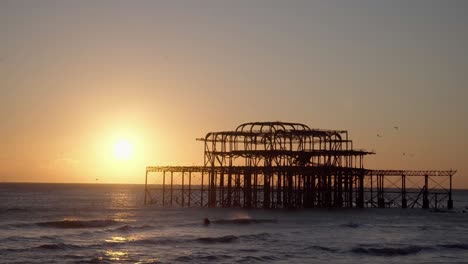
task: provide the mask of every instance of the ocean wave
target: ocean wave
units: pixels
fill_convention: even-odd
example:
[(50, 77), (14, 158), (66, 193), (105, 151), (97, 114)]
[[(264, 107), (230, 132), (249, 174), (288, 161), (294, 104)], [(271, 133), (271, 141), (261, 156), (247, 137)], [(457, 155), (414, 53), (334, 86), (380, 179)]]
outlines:
[(360, 227), (362, 225), (357, 223), (351, 222), (348, 223), (340, 225), (341, 227), (356, 228)]
[(330, 252), (337, 252), (338, 250), (338, 249), (327, 247), (318, 245), (314, 245), (312, 246), (307, 247), (304, 249), (308, 250), (312, 249), (314, 250), (318, 250)]
[(217, 237), (200, 237), (196, 238), (192, 237), (158, 237), (123, 241), (118, 244), (127, 243), (131, 244), (148, 245), (169, 245), (187, 243), (202, 243), (206, 244), (227, 243), (231, 243), (239, 241), (239, 240), (266, 241), (270, 239), (271, 235), (267, 233), (260, 233), (258, 234), (253, 234), (237, 236), (233, 235), (229, 235)]
[(272, 235), (269, 233), (260, 233), (256, 234), (251, 234), (239, 236), (241, 239), (252, 240), (262, 240), (264, 241), (270, 239)]
[(454, 249), (459, 249), (468, 250), (468, 244), (455, 243), (453, 244), (443, 244), (437, 245), (440, 247)]
[(27, 207), (2, 207), (4, 208), (0, 208), (0, 212), (4, 213), (13, 212), (27, 212), (31, 210), (31, 208)]
[(11, 224), (4, 226), (7, 227), (17, 227), (22, 228), (27, 227), (33, 225), (30, 223), (13, 223), (15, 224)]
[(180, 256), (174, 259), (177, 262), (187, 262), (191, 263), (196, 262), (194, 263), (201, 262), (218, 262), (222, 260), (234, 258), (232, 256), (223, 254), (217, 254), (215, 255), (192, 255)]
[(273, 219), (259, 219), (243, 218), (240, 218), (236, 219), (226, 219), (214, 220), (210, 223), (221, 224), (239, 224), (237, 225), (252, 224), (271, 223), (276, 223), (277, 221)]
[(235, 242), (239, 240), (239, 238), (238, 236), (230, 235), (226, 235), (228, 236), (214, 237), (203, 237), (195, 239), (195, 241), (203, 243), (209, 243), (207, 244), (218, 243), (230, 243)]
[(156, 237), (158, 238), (153, 238), (134, 240), (123, 242), (126, 243), (140, 245), (168, 245), (186, 243), (190, 241), (191, 240), (175, 238), (163, 237)]
[(420, 252), (421, 251), (430, 249), (430, 247), (414, 246), (408, 246), (404, 247), (378, 247), (380, 248), (374, 247), (356, 247), (351, 250), (353, 253), (360, 254), (368, 255), (383, 256), (388, 256), (409, 255), (416, 254)]
[(238, 249), (237, 251), (241, 252), (245, 252), (254, 253), (261, 251), (257, 249), (247, 248), (243, 248), (245, 249)]
[(127, 232), (137, 230), (145, 230), (153, 228), (153, 227), (149, 225), (137, 226), (126, 225), (113, 229), (110, 230), (113, 231), (120, 231)]
[(268, 262), (280, 260), (280, 258), (271, 255), (257, 256), (253, 256), (247, 255), (249, 256), (244, 256), (237, 262), (242, 262), (240, 263), (247, 262), (249, 263), (254, 262)]
[(67, 220), (55, 221), (41, 222), (35, 224), (38, 226), (44, 227), (59, 228), (93, 228), (106, 227), (114, 224), (118, 222), (117, 221), (108, 219), (104, 220), (90, 220), (86, 221), (78, 220)]
[(35, 249), (39, 249), (54, 250), (60, 250), (73, 249), (77, 249), (81, 248), (80, 246), (69, 244), (62, 243), (58, 243), (56, 244), (45, 244), (35, 247)]

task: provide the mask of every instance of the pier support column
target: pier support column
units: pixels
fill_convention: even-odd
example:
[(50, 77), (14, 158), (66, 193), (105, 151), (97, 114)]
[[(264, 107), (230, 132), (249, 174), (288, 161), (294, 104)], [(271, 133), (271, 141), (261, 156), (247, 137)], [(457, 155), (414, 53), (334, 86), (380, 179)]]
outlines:
[(209, 174), (209, 182), (208, 207), (212, 208), (216, 207), (216, 173), (213, 168)]
[(220, 191), (220, 206), (222, 207), (226, 207), (225, 201), (225, 197), (224, 178), (224, 171), (221, 171), (220, 176), (220, 181), (219, 185)]
[(185, 193), (184, 186), (184, 182), (185, 174), (183, 170), (181, 174), (182, 179), (181, 192), (181, 207), (184, 207), (185, 201), (185, 196), (184, 198)]
[(263, 204), (263, 208), (270, 208), (270, 182), (271, 174), (269, 173), (265, 173), (264, 178), (264, 195)]
[(450, 180), (449, 178), (450, 182), (449, 197), (447, 204), (447, 208), (449, 209), (453, 209), (452, 191), (452, 175), (450, 175)]
[(165, 205), (165, 195), (166, 197), (165, 190), (166, 186), (165, 181), (166, 172), (164, 170), (163, 173), (163, 184), (162, 189), (163, 187), (162, 194), (162, 204), (164, 208)]
[(357, 207), (360, 208), (364, 208), (364, 175), (359, 175), (358, 177), (359, 183), (358, 190)]
[(353, 194), (355, 186), (353, 186), (354, 175), (353, 174), (349, 175), (349, 177), (348, 193), (349, 199), (348, 197), (349, 207), (352, 208), (353, 206)]
[(378, 199), (378, 207), (381, 208), (385, 208), (384, 190), (384, 176), (380, 175), (378, 177), (377, 175)]
[(204, 198), (204, 172), (202, 169), (201, 178), (201, 190), (200, 203), (200, 207), (203, 208), (204, 206), (204, 202), (203, 204)]
[(429, 208), (428, 191), (428, 175), (425, 175), (425, 183), (423, 193), (423, 206), (421, 206), (425, 209), (428, 209)]
[(310, 176), (311, 193), (310, 196), (311, 196), (310, 201), (310, 205), (313, 209), (315, 207), (316, 195), (316, 178), (315, 174)]
[(293, 196), (293, 174), (289, 172), (287, 173), (288, 183), (288, 201), (287, 208), (293, 208), (294, 199)]
[(192, 178), (191, 171), (189, 171), (189, 177), (188, 181), (189, 179), (188, 192), (188, 207), (192, 206), (191, 205), (191, 182)]
[(280, 172), (278, 172), (277, 177), (276, 198), (276, 202), (275, 206), (277, 207), (281, 206), (282, 202), (282, 187), (281, 183), (282, 179), (282, 173)]
[(401, 186), (402, 190), (401, 192), (402, 196), (402, 200), (401, 202), (402, 204), (402, 208), (407, 208), (406, 190), (406, 176), (404, 175), (403, 174), (401, 180), (402, 184), (402, 188)]
[(148, 172), (149, 171), (146, 171), (145, 180), (145, 194), (144, 201), (144, 205), (147, 205), (148, 187), (147, 189)]
[(232, 207), (232, 173), (230, 168), (229, 167), (228, 174), (228, 180), (227, 185), (228, 183), (227, 190), (227, 202), (226, 206), (228, 207)]
[(171, 176), (170, 179), (171, 179), (170, 186), (170, 205), (172, 208), (173, 204), (173, 171), (171, 171), (170, 176)]
[(335, 206), (339, 208), (343, 207), (343, 201), (342, 180), (342, 172), (339, 172), (338, 177), (337, 175), (337, 180), (335, 184), (335, 191), (336, 195)]
[(247, 171), (245, 172), (244, 173), (244, 208), (248, 208), (249, 210), (252, 206), (252, 198), (251, 179), (251, 173)]

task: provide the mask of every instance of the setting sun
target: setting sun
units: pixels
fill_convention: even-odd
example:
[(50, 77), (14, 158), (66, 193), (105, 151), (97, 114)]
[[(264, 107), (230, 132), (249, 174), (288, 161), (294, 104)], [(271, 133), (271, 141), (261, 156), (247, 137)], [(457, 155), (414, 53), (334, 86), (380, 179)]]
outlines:
[(125, 140), (121, 140), (114, 144), (114, 154), (117, 159), (122, 160), (127, 160), (131, 158), (132, 157), (133, 149), (133, 145), (127, 141)]

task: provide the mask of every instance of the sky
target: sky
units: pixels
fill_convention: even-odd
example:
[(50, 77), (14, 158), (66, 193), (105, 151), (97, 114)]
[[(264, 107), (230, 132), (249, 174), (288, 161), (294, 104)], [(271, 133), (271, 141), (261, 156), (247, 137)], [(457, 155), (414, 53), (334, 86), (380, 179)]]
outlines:
[(456, 169), (454, 188), (468, 188), (468, 86), (468, 2), (463, 1), (218, 1), (100, 1), (0, 0), (0, 182), (58, 182), (143, 183), (146, 165), (203, 165), (203, 142), (194, 141), (209, 132), (232, 130), (241, 123), (255, 121), (283, 121), (304, 123), (313, 128), (348, 130), (355, 147), (374, 151), (378, 154), (365, 159), (365, 167), (376, 169)]

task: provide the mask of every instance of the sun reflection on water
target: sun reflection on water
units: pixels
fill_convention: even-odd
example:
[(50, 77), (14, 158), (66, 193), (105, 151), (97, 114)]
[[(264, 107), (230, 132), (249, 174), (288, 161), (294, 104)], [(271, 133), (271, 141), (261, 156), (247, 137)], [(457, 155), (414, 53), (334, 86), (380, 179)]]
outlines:
[(127, 208), (136, 206), (135, 196), (130, 195), (130, 193), (125, 191), (116, 191), (114, 192), (110, 192), (106, 194), (109, 199), (111, 203), (111, 207), (114, 208)]
[(133, 237), (124, 237), (118, 236), (114, 236), (109, 239), (106, 239), (105, 242), (112, 243), (122, 243), (131, 241), (135, 241), (135, 238)]
[(108, 250), (104, 252), (108, 260), (114, 261), (118, 261), (128, 259), (128, 252), (120, 251)]
[(113, 214), (111, 218), (115, 221), (122, 222), (135, 222), (136, 220), (132, 218), (135, 216), (135, 213), (127, 212), (119, 212), (114, 214)]

